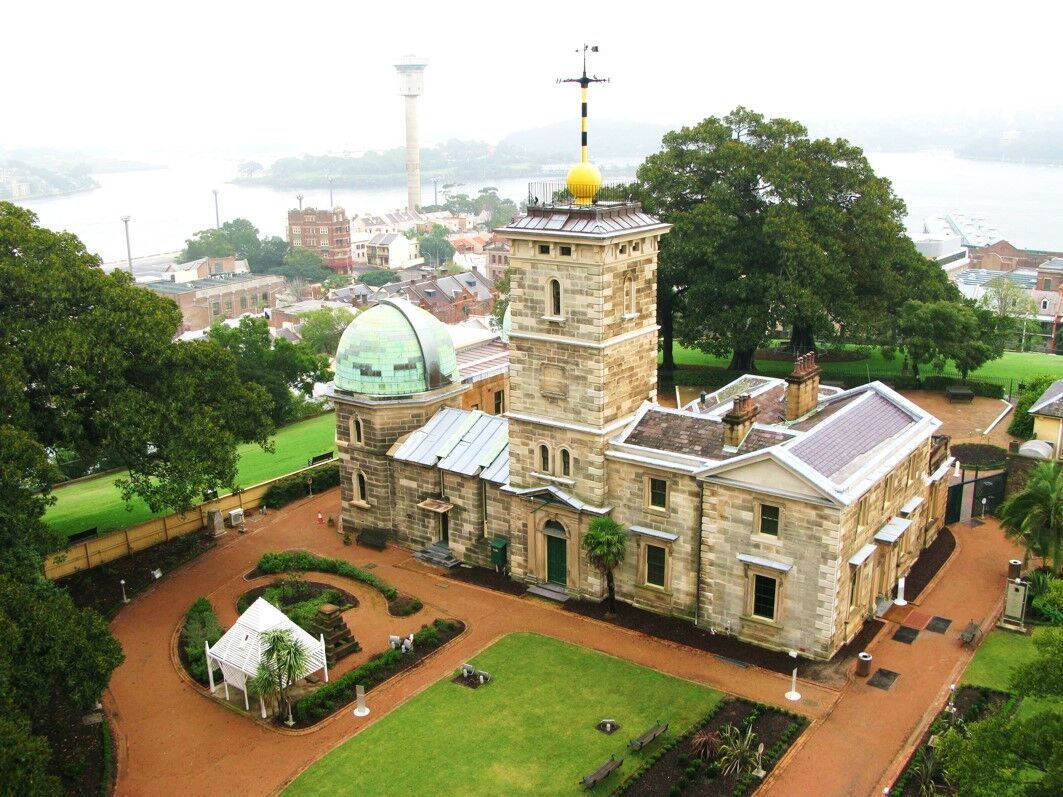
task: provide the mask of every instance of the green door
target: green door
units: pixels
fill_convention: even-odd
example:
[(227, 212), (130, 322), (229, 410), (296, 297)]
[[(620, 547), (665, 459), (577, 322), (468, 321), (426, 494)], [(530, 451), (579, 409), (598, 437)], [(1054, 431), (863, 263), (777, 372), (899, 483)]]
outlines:
[(561, 538), (547, 535), (547, 582), (563, 586), (567, 585), (567, 540)]

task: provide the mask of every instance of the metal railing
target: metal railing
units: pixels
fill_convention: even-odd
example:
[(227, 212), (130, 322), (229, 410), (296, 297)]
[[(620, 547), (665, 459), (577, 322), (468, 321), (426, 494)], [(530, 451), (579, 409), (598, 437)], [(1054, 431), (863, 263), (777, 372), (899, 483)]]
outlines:
[(600, 186), (574, 184), (572, 191), (565, 180), (554, 180), (528, 183), (528, 206), (543, 205), (577, 205), (576, 196), (592, 196), (594, 205), (605, 202), (628, 202), (635, 200), (633, 183), (618, 181), (603, 181)]

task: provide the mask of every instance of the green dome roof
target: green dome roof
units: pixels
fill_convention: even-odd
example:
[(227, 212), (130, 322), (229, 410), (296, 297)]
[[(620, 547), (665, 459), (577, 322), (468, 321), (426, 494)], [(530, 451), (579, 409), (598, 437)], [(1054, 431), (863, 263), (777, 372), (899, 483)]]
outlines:
[(445, 327), (429, 313), (403, 299), (385, 299), (379, 304), (361, 313), (348, 326), (341, 337), (336, 354), (335, 387), (341, 391), (379, 396), (400, 396), (424, 392), (455, 383), (459, 380), (456, 356), (452, 340)]

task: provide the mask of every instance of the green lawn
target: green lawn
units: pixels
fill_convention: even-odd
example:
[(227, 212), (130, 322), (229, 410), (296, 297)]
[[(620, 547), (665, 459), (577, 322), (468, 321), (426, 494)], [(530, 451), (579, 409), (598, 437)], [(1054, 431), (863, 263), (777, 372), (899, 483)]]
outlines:
[[(1022, 353), (1008, 352), (998, 359), (990, 362), (977, 371), (973, 372), (973, 376), (1022, 380), (1041, 374), (1050, 374), (1058, 378), (1063, 378), (1063, 356), (1051, 354), (1026, 352)], [(825, 362), (820, 364), (824, 374), (839, 373), (853, 373), (866, 368), (873, 373), (900, 373), (902, 358), (898, 356), (892, 360), (886, 360), (876, 348), (868, 358), (849, 362)], [(677, 366), (692, 365), (726, 368), (729, 363), (729, 357), (720, 357), (697, 350), (675, 345), (674, 355)], [(767, 375), (784, 376), (792, 370), (793, 364), (787, 360), (756, 360), (757, 371)]]
[[(1032, 637), (995, 629), (987, 635), (964, 674), (961, 682), (1006, 691), (1010, 690), (1009, 684), (1012, 671), (1019, 665), (1033, 658), (1035, 654)], [(1049, 698), (1025, 698), (1020, 708), (1019, 716), (1026, 716), (1048, 708), (1063, 712), (1063, 699)], [(1032, 635), (1040, 634), (1043, 629), (1035, 628)]]
[[(146, 504), (137, 498), (128, 511), (114, 482), (120, 475), (110, 474), (60, 487), (54, 491), (57, 501), (46, 513), (44, 520), (67, 536), (95, 526), (102, 532), (123, 528), (150, 519), (153, 515)], [(266, 453), (258, 445), (244, 445), (239, 448), (238, 485), (245, 487), (266, 481), (304, 467), (311, 456), (334, 449), (335, 419), (332, 412), (279, 429), (274, 437), (275, 453)]]
[[(315, 763), (284, 791), (288, 796), (349, 794), (574, 795), (583, 793), (579, 781), (613, 754), (626, 758), (622, 767), (595, 790), (606, 794), (660, 744), (655, 742), (646, 753), (631, 754), (626, 743), (660, 720), (670, 722), (669, 735), (684, 732), (721, 700), (721, 693), (631, 663), (535, 634), (517, 633), (501, 639), (473, 660), (475, 665), (492, 673), (495, 682), (474, 691), (451, 682), (448, 676), (398, 708)], [(615, 719), (622, 727), (610, 737), (594, 729), (597, 722), (604, 718)]]

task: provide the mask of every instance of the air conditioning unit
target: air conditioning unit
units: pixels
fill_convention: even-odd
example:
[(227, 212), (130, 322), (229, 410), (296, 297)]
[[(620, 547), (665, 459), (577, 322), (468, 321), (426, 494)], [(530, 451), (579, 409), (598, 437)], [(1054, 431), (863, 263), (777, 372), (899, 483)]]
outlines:
[(229, 512), (229, 525), (234, 527), (244, 522), (244, 511), (241, 507), (237, 509), (234, 509)]

